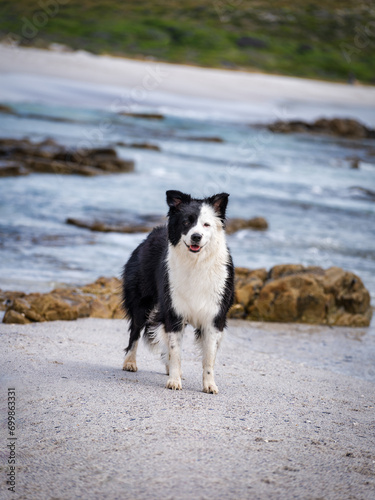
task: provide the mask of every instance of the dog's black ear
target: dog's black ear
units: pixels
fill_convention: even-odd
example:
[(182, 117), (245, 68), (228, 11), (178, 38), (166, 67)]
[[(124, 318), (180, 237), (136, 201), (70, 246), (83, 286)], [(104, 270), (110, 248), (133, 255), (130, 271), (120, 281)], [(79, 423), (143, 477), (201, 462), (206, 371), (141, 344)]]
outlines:
[(170, 190), (166, 192), (167, 203), (170, 208), (180, 209), (179, 208), (182, 203), (189, 203), (191, 200), (191, 196), (189, 195), (176, 190)]
[(213, 196), (209, 198), (208, 199), (209, 204), (212, 205), (215, 211), (220, 217), (223, 222), (225, 219), (225, 215), (228, 202), (229, 194), (227, 193), (221, 193)]

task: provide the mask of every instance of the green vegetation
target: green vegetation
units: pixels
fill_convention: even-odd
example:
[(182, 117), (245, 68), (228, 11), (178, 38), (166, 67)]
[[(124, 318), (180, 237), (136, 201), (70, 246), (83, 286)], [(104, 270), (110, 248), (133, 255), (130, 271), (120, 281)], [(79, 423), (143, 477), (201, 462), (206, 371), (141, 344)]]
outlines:
[(171, 62), (232, 69), (244, 69), (322, 79), (346, 81), (351, 74), (362, 82), (375, 83), (375, 6), (372, 0), (315, 0), (307, 1), (259, 0), (188, 0), (184, 1), (170, 0), (159, 2), (152, 0), (20, 0), (14, 1), (0, 0), (0, 38), (8, 38), (9, 33), (23, 45), (46, 47), (52, 42), (65, 44), (75, 49), (81, 49), (102, 54), (106, 53), (136, 58), (152, 57), (156, 59)]

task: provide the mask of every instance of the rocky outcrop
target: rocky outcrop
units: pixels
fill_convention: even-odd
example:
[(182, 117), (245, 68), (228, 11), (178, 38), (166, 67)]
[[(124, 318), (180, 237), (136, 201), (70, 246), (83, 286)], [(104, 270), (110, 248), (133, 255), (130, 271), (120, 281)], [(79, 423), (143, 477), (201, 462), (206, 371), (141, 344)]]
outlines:
[(222, 137), (210, 136), (189, 136), (187, 137), (183, 137), (183, 139), (193, 141), (201, 142), (220, 143), (224, 143), (224, 139), (220, 138)]
[(115, 173), (119, 173), (130, 172), (134, 170), (134, 162), (131, 160), (124, 160), (118, 157), (115, 149), (108, 147), (94, 148), (82, 150), (74, 149), (57, 144), (54, 140), (50, 139), (36, 143), (26, 139), (0, 139), (0, 176), (5, 176), (26, 175), (32, 173), (43, 173), (74, 174), (78, 175), (91, 176)]
[(2, 104), (0, 104), (0, 113), (9, 114), (15, 114), (15, 112), (10, 106)]
[(0, 160), (0, 177), (12, 177), (17, 176), (28, 175), (29, 171), (22, 165), (16, 162)]
[[(235, 279), (236, 287), (235, 302), (229, 313), (229, 317), (256, 321), (289, 322), (358, 327), (369, 326), (372, 315), (369, 294), (359, 277), (352, 273), (335, 267), (325, 270), (319, 267), (305, 267), (301, 265), (280, 265), (272, 268), (269, 272), (265, 269), (250, 270), (245, 268), (236, 268)], [(43, 294), (35, 293), (26, 295), (20, 292), (0, 292), (0, 309), (6, 310), (3, 323), (25, 323), (58, 320), (72, 320), (88, 316), (100, 318), (122, 318), (124, 315), (121, 308), (121, 282), (116, 278), (99, 278), (96, 282), (82, 287), (56, 289), (49, 293)]]
[(128, 143), (122, 142), (124, 141), (119, 141), (118, 143), (117, 141), (117, 146), (125, 147), (128, 148), (143, 149), (155, 151), (161, 152), (161, 148), (158, 145), (146, 142)]
[(119, 115), (135, 118), (143, 119), (158, 120), (162, 120), (165, 118), (164, 115), (157, 113), (145, 113), (127, 112), (119, 112)]
[(101, 278), (91, 284), (82, 287), (72, 288), (59, 288), (44, 294), (37, 293), (25, 294), (18, 292), (0, 292), (0, 302), (6, 310), (3, 320), (4, 323), (16, 323), (23, 324), (27, 323), (60, 320), (73, 320), (86, 317), (108, 318), (120, 318), (124, 316), (120, 304), (121, 284), (117, 278)]
[(360, 327), (369, 325), (372, 315), (372, 310), (370, 304), (370, 296), (359, 277), (352, 273), (336, 267), (325, 270), (319, 267), (305, 267), (301, 265), (281, 265), (273, 267), (267, 274), (265, 269), (250, 271), (246, 269), (236, 269), (236, 296), (235, 303), (230, 312), (229, 317), (260, 321), (283, 322), (292, 322)]
[[(103, 217), (100, 219), (93, 218), (95, 219), (70, 218), (66, 219), (66, 223), (75, 226), (88, 229), (92, 231), (105, 232), (133, 233), (148, 232), (154, 227), (158, 225), (165, 224), (166, 220), (164, 217), (153, 216), (149, 216), (138, 216), (136, 221), (129, 222), (113, 217)], [(249, 229), (262, 231), (268, 229), (268, 224), (265, 218), (259, 217), (248, 219), (242, 219), (238, 218), (228, 219), (226, 225), (226, 232), (230, 234), (243, 229)]]
[(375, 138), (375, 130), (368, 127), (354, 119), (337, 118), (331, 119), (322, 118), (310, 123), (298, 120), (286, 121), (280, 120), (268, 125), (267, 128), (271, 131), (277, 133), (316, 133), (336, 136), (354, 139), (371, 138)]
[(104, 232), (135, 233), (147, 232), (151, 231), (153, 227), (165, 223), (165, 218), (154, 216), (138, 216), (136, 220), (130, 221), (128, 222), (113, 216), (108, 218), (108, 216), (100, 219), (92, 219), (70, 218), (66, 219), (67, 224), (73, 225), (93, 231)]
[(250, 229), (254, 230), (263, 231), (268, 229), (268, 223), (265, 218), (261, 217), (253, 217), (255, 218), (248, 219), (236, 218), (228, 219), (226, 225), (226, 233), (231, 234), (240, 230), (246, 229)]

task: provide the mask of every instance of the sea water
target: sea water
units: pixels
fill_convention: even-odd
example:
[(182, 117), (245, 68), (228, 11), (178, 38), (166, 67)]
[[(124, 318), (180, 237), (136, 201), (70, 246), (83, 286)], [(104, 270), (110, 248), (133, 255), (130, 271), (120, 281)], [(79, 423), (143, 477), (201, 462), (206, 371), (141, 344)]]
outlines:
[[(16, 138), (27, 137), (36, 142), (51, 137), (59, 143), (73, 147), (109, 145), (115, 147), (120, 158), (135, 160), (135, 171), (131, 173), (89, 177), (40, 174), (0, 179), (0, 288), (30, 291), (46, 291), (61, 283), (82, 284), (90, 282), (101, 276), (120, 276), (122, 267), (135, 247), (145, 238), (145, 234), (99, 233), (66, 224), (67, 217), (98, 219), (112, 217), (125, 222), (139, 215), (166, 215), (165, 191), (174, 188), (201, 198), (224, 190), (230, 194), (228, 217), (250, 218), (256, 216), (264, 216), (270, 225), (268, 231), (243, 230), (227, 237), (236, 266), (269, 269), (276, 264), (297, 263), (324, 267), (338, 266), (358, 274), (375, 299), (375, 200), (371, 193), (375, 188), (375, 165), (374, 146), (370, 140), (351, 140), (302, 134), (277, 134), (252, 126), (244, 120), (220, 120), (204, 114), (197, 116), (177, 108), (167, 112), (163, 120), (148, 120), (118, 115), (101, 110), (18, 103), (14, 106), (18, 115), (2, 114), (0, 118), (0, 136)], [(116, 145), (120, 142), (146, 142), (158, 145), (162, 151), (141, 150)], [(223, 143), (194, 140), (199, 137), (220, 137)], [(351, 157), (361, 158), (359, 169), (351, 168)], [(67, 122), (55, 120), (63, 117)]]

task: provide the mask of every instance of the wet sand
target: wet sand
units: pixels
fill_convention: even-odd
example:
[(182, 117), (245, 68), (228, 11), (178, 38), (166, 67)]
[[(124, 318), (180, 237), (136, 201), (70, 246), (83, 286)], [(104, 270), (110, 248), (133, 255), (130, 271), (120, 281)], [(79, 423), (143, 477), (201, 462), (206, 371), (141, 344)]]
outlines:
[[(166, 378), (161, 363), (141, 343), (137, 373), (122, 372), (123, 349), (127, 342), (126, 321), (87, 319), (73, 322), (55, 322), (24, 325), (0, 325), (0, 339), (3, 397), (10, 386), (16, 389), (16, 496), (7, 495), (4, 486), (6, 468), (2, 468), (2, 498), (43, 499), (57, 498), (124, 499), (164, 498), (169, 499), (283, 499), (288, 498), (319, 499), (372, 499), (375, 486), (375, 436), (373, 430), (375, 398), (374, 373), (374, 328), (365, 329), (333, 328), (302, 325), (263, 324), (231, 321), (217, 362), (216, 379), (220, 392), (217, 396), (201, 393), (201, 366), (192, 339), (192, 329), (186, 331), (182, 361), (184, 390), (175, 392), (165, 389)], [(2, 442), (7, 443), (6, 416), (3, 412)]]

